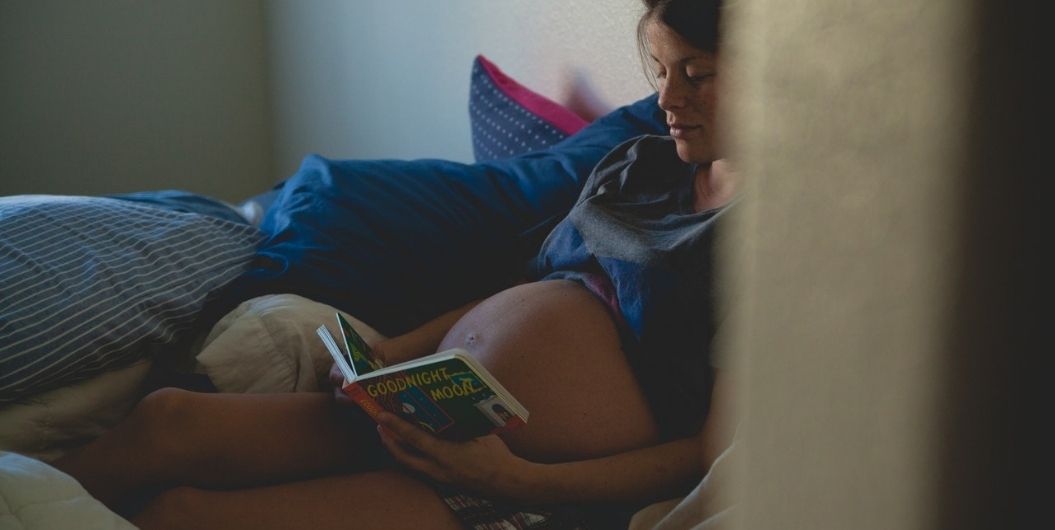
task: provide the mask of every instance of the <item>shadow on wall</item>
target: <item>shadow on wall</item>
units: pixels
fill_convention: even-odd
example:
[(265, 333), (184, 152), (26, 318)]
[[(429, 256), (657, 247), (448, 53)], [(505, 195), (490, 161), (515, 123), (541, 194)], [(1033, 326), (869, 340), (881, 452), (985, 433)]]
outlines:
[(566, 72), (565, 81), (560, 88), (559, 102), (587, 121), (591, 122), (617, 108), (600, 96), (600, 92), (596, 87), (585, 70), (575, 68)]

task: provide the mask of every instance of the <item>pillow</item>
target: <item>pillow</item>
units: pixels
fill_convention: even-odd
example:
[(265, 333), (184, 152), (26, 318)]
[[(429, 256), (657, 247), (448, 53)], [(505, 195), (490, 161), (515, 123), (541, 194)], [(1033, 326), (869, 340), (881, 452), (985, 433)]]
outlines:
[(570, 110), (530, 90), (506, 75), (482, 55), (478, 55), (473, 62), (470, 86), (469, 110), (474, 157), (477, 162), (510, 157), (550, 146), (577, 132), (587, 125), (586, 121)]
[(81, 381), (33, 395), (26, 399), (0, 407), (0, 452), (5, 450), (48, 461), (52, 461), (85, 445), (119, 423), (143, 396), (149, 382), (149, 376), (153, 363), (150, 359), (140, 359), (122, 368), (110, 370)]
[(119, 194), (110, 197), (158, 207), (173, 211), (206, 215), (234, 222), (253, 224), (250, 216), (245, 215), (242, 207), (222, 202), (213, 198), (180, 190), (154, 190), (148, 191)]
[(281, 185), (260, 226), (266, 235), (246, 273), (235, 280), (208, 308), (202, 324), (213, 323), (245, 300), (268, 294), (292, 293), (353, 314), (388, 337), (404, 333), (446, 311), (499, 290), (522, 278), (527, 260), (535, 254), (549, 229), (569, 210), (594, 165), (612, 148), (634, 136), (665, 133), (665, 122), (653, 95), (609, 113), (557, 144), (510, 158), (470, 164), (438, 160), (331, 160), (313, 154), (305, 159), (299, 171)]
[(11, 401), (126, 364), (150, 351), (177, 341), (188, 329), (211, 292), (231, 281), (245, 269), (261, 236), (255, 227), (199, 214), (174, 211), (111, 198), (47, 196), (15, 196), (0, 199), (0, 403)]
[[(196, 371), (205, 374), (220, 392), (243, 393), (271, 393), (321, 391), (328, 389), (327, 376), (333, 360), (315, 331), (321, 325), (326, 325), (337, 338), (341, 336), (337, 326), (336, 309), (295, 295), (278, 294), (264, 296), (245, 301), (219, 321), (209, 332), (196, 356), (197, 364)], [(369, 345), (383, 339), (381, 335), (353, 317), (344, 315)]]
[(43, 462), (14, 453), (0, 452), (0, 520), (5, 528), (29, 529), (84, 528), (123, 530), (133, 530), (137, 528), (109, 509), (85, 490), (73, 477)]

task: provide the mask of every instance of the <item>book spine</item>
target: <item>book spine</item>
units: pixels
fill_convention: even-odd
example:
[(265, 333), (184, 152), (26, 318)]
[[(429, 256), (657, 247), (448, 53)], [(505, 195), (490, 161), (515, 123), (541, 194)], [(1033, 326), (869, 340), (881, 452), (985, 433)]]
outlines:
[(370, 397), (363, 387), (359, 384), (353, 382), (343, 387), (343, 391), (356, 403), (372, 418), (377, 421), (378, 414), (384, 410), (374, 399)]

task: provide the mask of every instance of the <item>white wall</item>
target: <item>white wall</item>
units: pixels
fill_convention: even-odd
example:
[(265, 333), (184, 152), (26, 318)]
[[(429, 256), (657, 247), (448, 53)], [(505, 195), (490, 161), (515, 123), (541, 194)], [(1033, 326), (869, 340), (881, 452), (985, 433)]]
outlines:
[(247, 0), (212, 2), (105, 0), (77, 1), (45, 0), (0, 0), (0, 195), (27, 193), (96, 194), (175, 187), (234, 200), (265, 188), (273, 175), (269, 108), (267, 98), (263, 12), (259, 2)]
[(293, 172), (307, 153), (350, 158), (407, 158), (436, 157), (467, 161), (472, 157), (467, 108), (468, 86), (472, 57), (481, 52), (518, 81), (590, 117), (646, 95), (650, 90), (641, 73), (633, 36), (641, 6), (639, 0), (362, 0), (168, 1), (96, 0), (72, 2), (56, 0), (2, 0), (0, 10), (0, 195), (23, 193), (98, 194), (161, 188), (181, 188), (234, 200), (257, 191)]
[(586, 95), (587, 102), (576, 106), (607, 110), (649, 94), (636, 51), (636, 22), (642, 7), (638, 0), (395, 0), (319, 1), (268, 0), (266, 4), (274, 110), (275, 177), (289, 175), (308, 152), (343, 158), (409, 158), (436, 157), (467, 161), (472, 158), (467, 102), (471, 60), (479, 52), (492, 60), (510, 76), (542, 94), (567, 105), (578, 94)]

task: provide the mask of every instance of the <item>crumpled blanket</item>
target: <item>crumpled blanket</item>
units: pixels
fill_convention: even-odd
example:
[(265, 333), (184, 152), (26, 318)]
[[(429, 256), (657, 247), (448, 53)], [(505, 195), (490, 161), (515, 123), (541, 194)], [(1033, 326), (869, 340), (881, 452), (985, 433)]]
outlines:
[(0, 529), (48, 530), (81, 528), (102, 529), (136, 529), (129, 522), (114, 513), (93, 497), (72, 477), (40, 461), (14, 453), (0, 452)]

